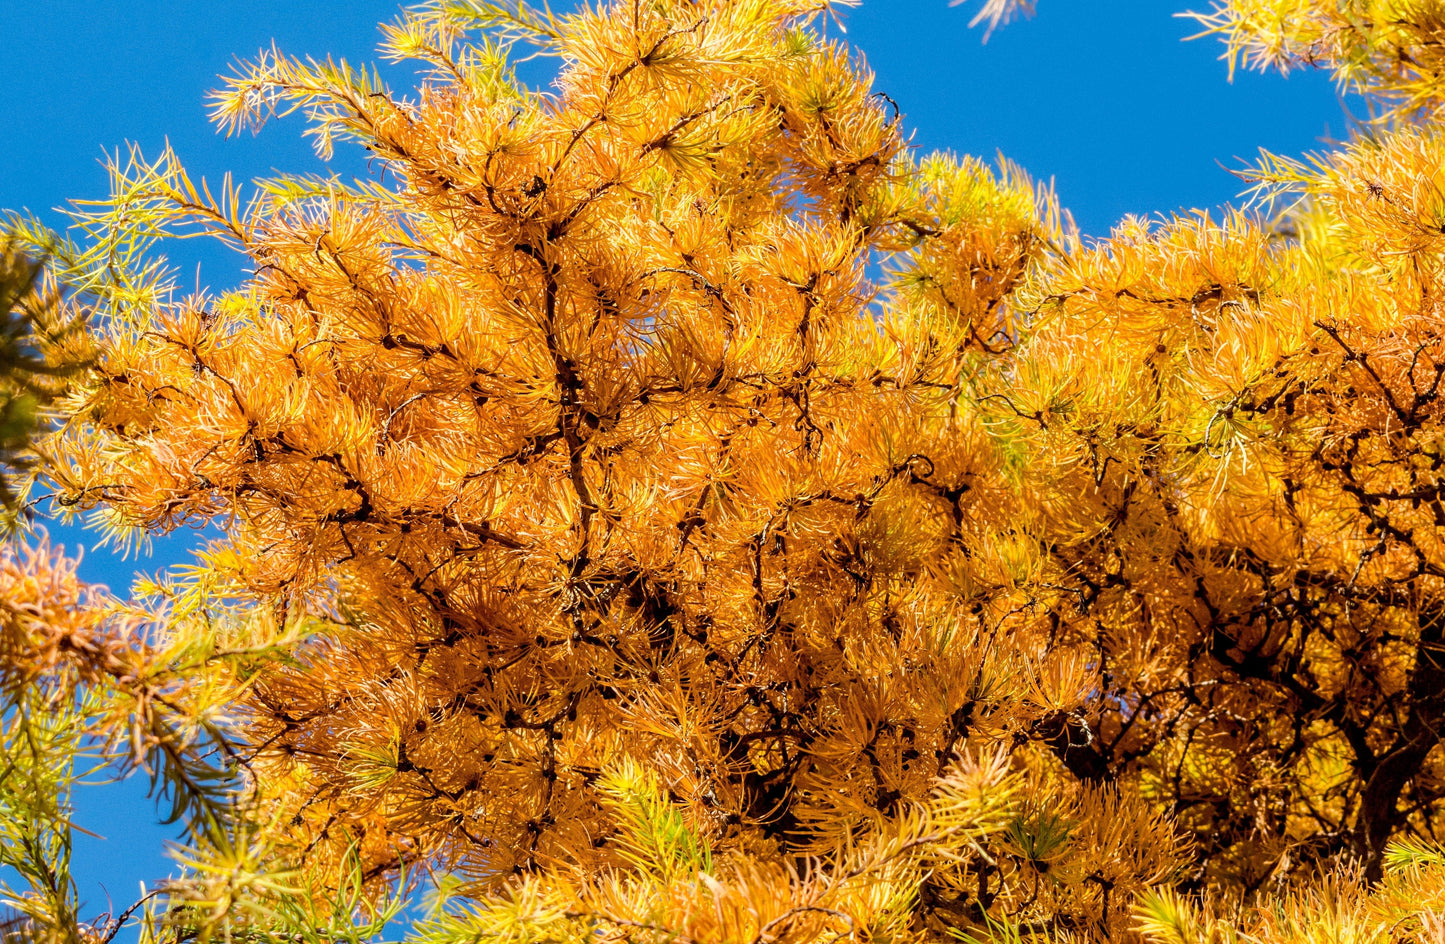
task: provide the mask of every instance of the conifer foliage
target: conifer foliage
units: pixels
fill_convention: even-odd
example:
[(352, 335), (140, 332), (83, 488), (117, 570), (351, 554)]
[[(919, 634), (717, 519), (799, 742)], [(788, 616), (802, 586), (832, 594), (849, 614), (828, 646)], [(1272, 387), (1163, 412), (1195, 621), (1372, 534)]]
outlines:
[[(359, 941), (377, 935), (417, 884), (435, 886), (435, 906), (411, 933), (433, 944), (491, 941), (1406, 941), (1445, 935), (1445, 468), (1441, 391), (1445, 376), (1445, 140), (1437, 123), (1440, 8), (1428, 0), (1235, 0), (1197, 17), (1245, 65), (1329, 67), (1380, 107), (1356, 141), (1302, 161), (1265, 155), (1253, 210), (1120, 224), (1107, 240), (1081, 240), (1050, 191), (1010, 164), (913, 153), (899, 110), (835, 30), (842, 0), (618, 0), (565, 13), (519, 3), (435, 0), (384, 28), (383, 57), (420, 63), (420, 87), (400, 95), (373, 70), (265, 52), (224, 80), (213, 115), (230, 132), (302, 111), (320, 153), (359, 143), (385, 171), (370, 181), (289, 177), (211, 191), (166, 154), (116, 161), (113, 196), (78, 213), (87, 241), (58, 254), (64, 276), (94, 299), (94, 363), (41, 454), (60, 503), (89, 510), (118, 540), (212, 522), (225, 534), (146, 595), (74, 669), (110, 700), (90, 731), (132, 730), (190, 830), (182, 874), (147, 911), (148, 940)], [(220, 239), (245, 255), (255, 273), (235, 292), (181, 298), (155, 259), (156, 243), (181, 235)], [(527, 46), (560, 64), (552, 89), (524, 87), (509, 64)], [(988, 3), (982, 14), (997, 23), (1022, 4)]]

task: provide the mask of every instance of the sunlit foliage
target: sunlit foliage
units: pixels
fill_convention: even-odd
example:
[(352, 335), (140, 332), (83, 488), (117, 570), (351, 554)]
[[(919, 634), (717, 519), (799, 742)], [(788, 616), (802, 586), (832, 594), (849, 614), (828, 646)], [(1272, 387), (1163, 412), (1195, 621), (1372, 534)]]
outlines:
[(155, 792), (168, 802), (168, 821), (181, 823), (192, 842), (227, 843), (237, 806), (235, 764), (242, 759), (230, 734), (235, 703), (247, 677), (295, 641), (282, 639), (266, 625), (210, 625), (180, 618), (172, 609), (148, 610), (120, 602), (77, 581), (76, 563), (41, 546), (0, 551), (0, 764), (0, 865), (14, 871), (0, 874), (0, 901), (11, 911), (10, 930), (31, 939), (60, 942), (99, 939), (116, 928), (118, 919), (83, 922), (69, 864), (74, 827), (70, 821), (73, 792), (104, 779), (139, 771), (148, 774)]
[(1300, 67), (1329, 67), (1345, 89), (1369, 94), (1382, 120), (1411, 115), (1431, 120), (1445, 98), (1445, 53), (1441, 41), (1445, 34), (1445, 6), (1435, 0), (1216, 0), (1213, 10), (1193, 16), (1208, 32), (1223, 37), (1231, 70), (1238, 66), (1287, 72)]
[[(357, 142), (385, 169), (370, 181), (289, 177), (210, 190), (168, 153), (116, 155), (112, 198), (77, 210), (85, 240), (60, 256), (62, 278), (93, 305), (95, 359), (61, 429), (40, 447), (59, 503), (89, 511), (116, 540), (210, 523), (225, 530), (191, 568), (142, 587), (144, 611), (111, 604), (80, 681), (105, 684), (96, 732), (130, 739), (192, 827), (182, 874), (146, 914), (146, 940), (358, 941), (376, 936), (416, 886), (432, 886), (433, 906), (411, 933), (432, 944), (490, 941), (1395, 941), (1445, 933), (1445, 662), (1445, 464), (1440, 391), (1445, 378), (1445, 142), (1436, 123), (1436, 4), (1240, 0), (1199, 16), (1247, 65), (1325, 65), (1380, 107), (1369, 136), (1302, 161), (1267, 155), (1253, 172), (1257, 210), (1121, 223), (1106, 240), (1081, 240), (1050, 192), (1012, 164), (913, 153), (898, 109), (836, 33), (843, 3), (820, 0), (622, 0), (573, 12), (480, 0), (437, 0), (384, 28), (383, 58), (417, 63), (421, 86), (403, 97), (376, 70), (265, 53), (238, 68), (212, 100), (218, 126), (235, 132), (301, 111), (320, 154)], [(219, 239), (246, 256), (254, 273), (234, 292), (181, 297), (155, 253), (182, 235)], [(14, 647), (20, 707), (55, 661), (45, 641), (89, 607), (78, 598), (36, 618)], [(557, 83), (545, 93), (518, 83), (510, 64), (523, 49), (558, 59)], [(993, 25), (1031, 5), (989, 2), (979, 16)]]

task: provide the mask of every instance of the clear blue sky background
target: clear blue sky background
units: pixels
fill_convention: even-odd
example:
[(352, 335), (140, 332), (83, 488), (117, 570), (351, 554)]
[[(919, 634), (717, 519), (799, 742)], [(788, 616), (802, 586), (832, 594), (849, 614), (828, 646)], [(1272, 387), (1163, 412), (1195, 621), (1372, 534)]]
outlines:
[[(845, 16), (849, 39), (865, 52), (880, 89), (900, 103), (917, 147), (987, 155), (1003, 152), (1040, 178), (1052, 178), (1085, 234), (1104, 235), (1121, 216), (1215, 207), (1235, 199), (1241, 183), (1223, 169), (1253, 158), (1261, 147), (1289, 155), (1322, 148), (1326, 139), (1346, 137), (1346, 119), (1333, 89), (1322, 74), (1240, 75), (1229, 85), (1215, 40), (1180, 43), (1196, 26), (1171, 15), (1190, 0), (1042, 0), (1038, 17), (998, 30), (987, 44), (967, 24), (981, 0), (951, 9), (945, 0), (871, 0)], [(53, 0), (43, 3), (0, 0), (0, 33), (5, 59), (0, 86), (0, 207), (30, 210), (58, 227), (66, 200), (104, 195), (102, 152), (134, 142), (153, 155), (168, 138), (193, 174), (216, 180), (227, 170), (244, 180), (281, 171), (327, 171), (302, 140), (300, 118), (271, 125), (257, 137), (221, 138), (205, 119), (204, 94), (232, 61), (275, 43), (286, 52), (368, 61), (378, 38), (376, 23), (398, 15), (397, 0)], [(162, 849), (171, 831), (158, 826), (142, 781), (81, 791), (77, 821), (105, 839), (81, 839), (74, 867), (91, 915), (107, 910), (107, 890), (117, 911), (135, 899), (138, 883), (164, 877), (172, 868)], [(198, 284), (224, 290), (240, 273), (236, 260), (189, 243), (183, 250), (185, 288)], [(137, 565), (101, 551), (88, 554), (84, 574), (123, 593)], [(189, 533), (162, 542), (139, 566), (152, 571), (181, 558), (196, 538)], [(340, 152), (330, 168), (350, 176), (364, 171), (356, 152)], [(51, 529), (71, 546), (88, 538), (72, 530)], [(525, 76), (545, 83), (546, 64), (533, 64)], [(408, 74), (394, 69), (387, 74), (402, 88)]]

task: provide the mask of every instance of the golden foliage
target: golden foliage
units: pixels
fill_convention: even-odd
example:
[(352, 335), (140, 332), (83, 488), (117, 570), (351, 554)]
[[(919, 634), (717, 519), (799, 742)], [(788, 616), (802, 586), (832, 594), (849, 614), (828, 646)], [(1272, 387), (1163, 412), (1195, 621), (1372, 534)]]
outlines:
[(280, 638), (263, 626), (206, 625), (120, 602), (76, 579), (76, 563), (42, 545), (10, 545), (0, 551), (0, 760), (0, 864), (9, 870), (0, 884), (0, 901), (11, 911), (5, 934), (56, 943), (107, 940), (119, 925), (106, 917), (91, 925), (80, 921), (78, 897), (69, 873), (72, 794), (106, 776), (123, 776), (139, 768), (149, 774), (154, 792), (170, 802), (169, 822), (182, 822), (193, 841), (226, 834), (237, 798), (236, 763), (240, 756), (230, 735), (236, 702), (249, 674), (295, 640)]
[(1331, 68), (1342, 87), (1370, 94), (1385, 120), (1397, 115), (1432, 114), (1445, 98), (1440, 69), (1445, 63), (1440, 41), (1445, 32), (1445, 6), (1434, 0), (1217, 0), (1209, 14), (1191, 14), (1208, 32), (1222, 37), (1231, 71), (1238, 65), (1284, 72), (1306, 66)]
[[(432, 2), (387, 28), (383, 54), (418, 61), (424, 77), (414, 98), (400, 98), (376, 72), (269, 52), (240, 68), (215, 97), (215, 117), (229, 131), (305, 112), (320, 153), (353, 139), (385, 161), (389, 183), (283, 178), (216, 196), (168, 154), (116, 156), (113, 198), (85, 207), (92, 243), (67, 269), (105, 315), (89, 385), (68, 400), (74, 419), (45, 445), (63, 502), (99, 510), (117, 536), (219, 520), (227, 535), (185, 575), (153, 587), (176, 625), (204, 626), (213, 612), (245, 643), (214, 645), (200, 663), (145, 651), (142, 662), (208, 666), (222, 652), (287, 657), (222, 674), (203, 703), (239, 711), (247, 819), (198, 837), (171, 911), (152, 931), (260, 939), (356, 938), (394, 911), (384, 890), (433, 869), (450, 896), (418, 931), (426, 941), (1387, 940), (1439, 932), (1445, 714), (1445, 142), (1432, 122), (1434, 5), (1231, 2), (1202, 18), (1251, 64), (1331, 62), (1399, 119), (1373, 136), (1302, 162), (1267, 156), (1255, 177), (1262, 192), (1295, 202), (1278, 218), (1126, 219), (1104, 240), (1085, 242), (1047, 189), (1010, 164), (909, 154), (897, 111), (849, 48), (826, 39), (824, 0), (649, 0), (562, 13), (515, 3)], [(216, 237), (241, 250), (255, 276), (225, 295), (177, 297), (150, 252), (165, 235)], [(509, 42), (560, 57), (555, 94), (520, 86), (508, 67)]]

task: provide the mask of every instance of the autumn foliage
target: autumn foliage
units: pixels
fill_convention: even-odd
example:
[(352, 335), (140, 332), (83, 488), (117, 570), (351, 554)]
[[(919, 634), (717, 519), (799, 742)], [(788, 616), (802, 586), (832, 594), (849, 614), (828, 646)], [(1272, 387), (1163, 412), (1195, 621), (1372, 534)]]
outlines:
[[(443, 893), (415, 934), (428, 941), (1426, 941), (1445, 935), (1445, 439), (1445, 158), (1437, 48), (1445, 13), (1426, 0), (1231, 2), (1198, 17), (1245, 66), (1326, 66), (1379, 107), (1367, 135), (1304, 161), (1265, 155), (1249, 211), (1121, 223), (1107, 239), (1081, 239), (1051, 193), (1013, 165), (913, 152), (899, 110), (828, 23), (844, 3), (815, 0), (621, 0), (572, 12), (468, 0), (427, 4), (385, 29), (384, 58), (420, 62), (420, 88), (401, 97), (370, 70), (264, 53), (225, 80), (213, 114), (231, 132), (301, 110), (321, 151), (358, 142), (386, 168), (370, 182), (292, 177), (209, 190), (168, 154), (116, 163), (113, 197), (79, 211), (87, 240), (62, 257), (64, 275), (93, 298), (94, 366), (66, 402), (70, 418), (40, 449), (53, 493), (122, 539), (213, 522), (225, 532), (187, 569), (157, 582), (87, 650), (68, 595), (53, 628), (0, 639), (41, 672), (64, 658), (128, 698), (95, 731), (151, 718), (148, 764), (198, 829), (145, 933), (159, 939), (328, 940), (373, 935), (419, 882)], [(200, 234), (243, 252), (255, 273), (232, 293), (182, 298), (153, 261), (157, 239)], [(551, 90), (525, 88), (507, 63), (528, 44), (561, 63)]]

